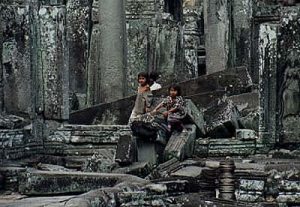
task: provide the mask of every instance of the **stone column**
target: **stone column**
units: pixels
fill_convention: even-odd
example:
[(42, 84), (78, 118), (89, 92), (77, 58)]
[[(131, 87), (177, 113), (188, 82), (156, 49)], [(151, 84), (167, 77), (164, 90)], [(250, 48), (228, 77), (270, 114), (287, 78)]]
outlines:
[[(78, 100), (80, 108), (84, 107), (86, 102), (87, 78), (87, 71), (88, 43), (90, 15), (90, 0), (84, 0), (80, 1), (76, 0), (69, 0), (66, 5), (67, 9), (67, 37), (69, 52), (69, 62), (70, 84), (70, 92), (73, 96), (73, 98), (75, 93)], [(74, 104), (70, 104), (73, 110), (79, 109)]]
[(66, 8), (63, 6), (41, 6), (38, 12), (39, 22), (39, 32), (40, 40), (39, 44), (40, 54), (39, 67), (42, 72), (42, 79), (43, 87), (42, 85), (44, 107), (43, 111), (45, 119), (66, 120), (69, 118), (69, 81), (68, 58), (68, 53), (66, 37)]
[[(277, 62), (277, 36), (278, 24), (265, 22), (267, 23), (261, 23), (259, 27), (259, 40), (258, 38), (259, 45), (258, 49), (259, 59), (258, 58), (259, 66), (259, 105), (261, 109), (259, 119), (259, 136), (264, 146), (271, 146), (275, 143), (276, 121), (276, 84)], [(256, 145), (259, 146), (259, 143)]]
[[(2, 58), (2, 54), (3, 50), (2, 52), (3, 40), (3, 29), (1, 25), (0, 27), (0, 112), (4, 111), (3, 110), (4, 101), (3, 98), (4, 100), (3, 89), (3, 71)], [(2, 10), (2, 6), (0, 3), (0, 10)]]
[(2, 55), (2, 66), (3, 70), (1, 74), (2, 78), (1, 85), (3, 85), (3, 99), (5, 111), (9, 113), (23, 113), (30, 114), (31, 110), (31, 87), (30, 54), (30, 43), (29, 38), (30, 34), (29, 25), (29, 17), (28, 8), (26, 5), (8, 4), (2, 5), (0, 15), (1, 29), (3, 34), (3, 38), (1, 42), (2, 50), (1, 57)]
[(248, 69), (250, 65), (251, 40), (251, 32), (252, 10), (252, 0), (233, 0), (232, 3), (232, 23), (234, 28), (232, 28), (231, 33), (232, 48), (230, 48), (232, 61), (233, 66), (247, 66)]
[(99, 100), (97, 100), (98, 103), (105, 102), (109, 102), (124, 97), (125, 88), (126, 84), (125, 81), (125, 70), (126, 66), (125, 57), (125, 23), (124, 0), (100, 0), (99, 3), (99, 17), (100, 33), (99, 37), (100, 41), (99, 49), (100, 55), (100, 92), (99, 90), (100, 95)]
[(206, 62), (207, 74), (209, 74), (227, 69), (228, 53), (229, 48), (228, 44), (229, 22), (228, 6), (229, 2), (226, 0), (204, 0), (204, 10), (205, 32), (205, 38), (206, 58)]

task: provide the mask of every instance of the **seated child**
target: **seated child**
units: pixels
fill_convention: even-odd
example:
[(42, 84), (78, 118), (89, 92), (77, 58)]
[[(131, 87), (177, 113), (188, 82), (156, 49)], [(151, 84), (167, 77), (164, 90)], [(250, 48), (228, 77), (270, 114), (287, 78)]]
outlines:
[(163, 113), (164, 117), (167, 117), (168, 127), (170, 131), (176, 131), (180, 132), (184, 129), (183, 126), (182, 120), (186, 115), (186, 113), (184, 101), (181, 95), (181, 90), (180, 86), (174, 84), (169, 87), (168, 92), (169, 90), (169, 96), (158, 105), (153, 111), (153, 113), (156, 113), (159, 109), (164, 107), (168, 110), (164, 112)]

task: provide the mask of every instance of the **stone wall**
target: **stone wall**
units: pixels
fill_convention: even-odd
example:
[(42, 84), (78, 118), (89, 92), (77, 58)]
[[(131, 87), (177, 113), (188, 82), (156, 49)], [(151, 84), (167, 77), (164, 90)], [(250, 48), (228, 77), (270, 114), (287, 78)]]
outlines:
[(280, 23), (278, 46), (278, 63), (277, 74), (278, 108), (279, 113), (278, 118), (279, 132), (279, 136), (282, 142), (287, 143), (300, 143), (300, 132), (299, 128), (300, 118), (299, 116), (300, 112), (300, 62), (299, 54), (300, 48), (300, 24), (299, 20), (300, 16), (300, 11), (299, 7), (288, 7), (283, 9), (281, 18)]

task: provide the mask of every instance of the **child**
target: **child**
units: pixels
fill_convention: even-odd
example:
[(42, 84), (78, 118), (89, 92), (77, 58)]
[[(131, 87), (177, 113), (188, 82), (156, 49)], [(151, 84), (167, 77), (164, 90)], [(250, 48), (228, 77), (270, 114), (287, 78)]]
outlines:
[(159, 74), (156, 72), (152, 72), (149, 74), (150, 84), (150, 90), (153, 91), (161, 89), (163, 87), (158, 83), (156, 82), (159, 77)]
[(150, 90), (149, 83), (149, 77), (147, 73), (143, 72), (142, 72), (138, 74), (138, 83), (139, 83), (137, 96), (136, 98), (134, 107), (129, 120), (129, 123), (131, 123), (141, 115), (144, 114), (149, 111), (149, 109), (151, 105), (151, 100), (152, 94)]
[(158, 105), (153, 111), (153, 113), (156, 113), (159, 109), (163, 107), (167, 109), (167, 111), (163, 112), (164, 117), (167, 117), (168, 127), (170, 131), (174, 131), (175, 130), (180, 132), (183, 130), (183, 126), (182, 119), (186, 116), (186, 112), (184, 108), (184, 101), (181, 95), (181, 90), (180, 86), (174, 84), (169, 87), (168, 92), (169, 90), (169, 96)]

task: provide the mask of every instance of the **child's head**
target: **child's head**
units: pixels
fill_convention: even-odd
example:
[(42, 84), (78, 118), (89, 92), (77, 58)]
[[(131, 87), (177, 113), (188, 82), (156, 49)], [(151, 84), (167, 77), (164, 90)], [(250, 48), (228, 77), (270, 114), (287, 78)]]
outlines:
[(180, 86), (176, 84), (173, 84), (169, 87), (168, 92), (169, 90), (169, 95), (172, 97), (181, 96), (181, 90)]
[(149, 82), (149, 78), (148, 73), (144, 72), (140, 72), (138, 75), (138, 83), (142, 86), (144, 86), (148, 84)]
[(151, 86), (159, 77), (159, 73), (158, 73), (154, 71), (152, 73), (151, 71), (149, 75), (149, 79)]

